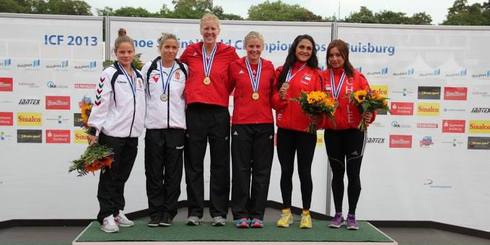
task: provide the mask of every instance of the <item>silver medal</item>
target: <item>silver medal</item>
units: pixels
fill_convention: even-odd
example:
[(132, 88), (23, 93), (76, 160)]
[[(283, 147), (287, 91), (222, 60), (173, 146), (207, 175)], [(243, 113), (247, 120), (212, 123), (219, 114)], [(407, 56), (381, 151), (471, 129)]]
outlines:
[(161, 101), (165, 101), (164, 102), (168, 100), (168, 95), (166, 94), (161, 94), (160, 97)]

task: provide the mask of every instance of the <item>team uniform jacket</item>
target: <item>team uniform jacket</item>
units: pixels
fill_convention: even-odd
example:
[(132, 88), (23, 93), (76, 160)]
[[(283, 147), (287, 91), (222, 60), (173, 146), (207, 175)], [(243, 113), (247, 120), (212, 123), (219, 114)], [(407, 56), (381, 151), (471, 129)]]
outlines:
[(217, 43), (217, 48), (210, 75), (211, 84), (205, 85), (203, 81), (205, 77), (204, 68), (202, 60), (202, 49), (203, 43), (199, 42), (188, 46), (184, 51), (180, 58), (181, 61), (189, 66), (189, 75), (184, 92), (186, 104), (199, 103), (216, 105), (228, 108), (229, 98), (232, 88), (228, 75), (228, 68), (229, 64), (239, 58), (234, 47), (221, 43)]
[[(147, 101), (145, 124), (145, 128), (152, 129), (164, 129), (171, 128), (186, 129), (185, 106), (186, 108), (183, 91), (184, 92), (186, 77), (184, 73), (175, 61), (172, 76), (169, 82), (167, 90), (168, 97), (167, 101), (163, 101), (159, 98), (163, 93), (163, 87), (162, 83), (167, 81), (166, 80), (172, 68), (163, 68), (163, 79), (161, 76), (161, 62), (157, 62), (157, 68), (152, 71), (147, 78), (148, 70), (152, 62), (151, 61), (143, 65), (142, 72), (148, 92), (146, 97)], [(185, 69), (188, 70), (186, 65), (184, 64)]]
[[(253, 100), (252, 95), (253, 91), (252, 87), (252, 83), (249, 77), (245, 61), (246, 57), (243, 57), (230, 64), (229, 69), (229, 75), (232, 86), (234, 89), (234, 103), (232, 120), (232, 124), (250, 124), (273, 123), (273, 118), (271, 104), (271, 99), (275, 77), (275, 73), (273, 65), (269, 60), (262, 59), (262, 68), (258, 92), (259, 96), (259, 100)], [(258, 65), (251, 64), (252, 70), (256, 72)]]
[[(351, 101), (351, 93), (360, 90), (370, 90), (367, 79), (359, 71), (355, 70), (353, 76), (354, 77), (346, 77), (337, 100), (338, 106), (334, 114), (334, 119), (325, 119), (324, 121), (323, 127), (329, 129), (337, 129), (341, 130), (343, 129), (358, 128), (362, 117), (358, 107)], [(323, 79), (326, 92), (333, 97), (330, 79), (330, 69), (320, 72)], [(345, 69), (341, 68), (339, 69), (333, 69), (334, 74), (335, 86), (338, 86), (342, 74)], [(371, 122), (375, 120), (375, 114), (374, 112)]]
[[(135, 69), (133, 69), (136, 74), (134, 78), (134, 95), (129, 81), (122, 71), (114, 64), (103, 71), (98, 84), (96, 94), (96, 99), (92, 108), (88, 122), (89, 126), (97, 129), (97, 135), (101, 132), (109, 136), (116, 137), (137, 137), (141, 135), (144, 129), (145, 107), (145, 89), (141, 73)], [(117, 77), (114, 83), (114, 92), (110, 81), (115, 73), (120, 73)]]
[(276, 125), (280, 128), (298, 131), (305, 132), (311, 122), (311, 120), (308, 115), (304, 113), (298, 101), (293, 100), (299, 98), (302, 92), (318, 91), (322, 90), (322, 83), (318, 68), (316, 69), (306, 66), (300, 71), (296, 73), (303, 64), (301, 63), (297, 63), (293, 65), (292, 74), (296, 75), (290, 80), (285, 100), (283, 100), (279, 97), (279, 93), (277, 87), (277, 80), (283, 68), (279, 67), (276, 71), (276, 81), (274, 87), (274, 92), (272, 102), (273, 107), (276, 111)]

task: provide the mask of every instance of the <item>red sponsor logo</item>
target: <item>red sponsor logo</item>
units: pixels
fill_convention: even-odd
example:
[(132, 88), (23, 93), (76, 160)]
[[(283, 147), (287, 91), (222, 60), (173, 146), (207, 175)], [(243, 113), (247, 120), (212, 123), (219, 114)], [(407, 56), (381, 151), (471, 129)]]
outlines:
[(46, 109), (49, 110), (70, 110), (70, 97), (68, 96), (46, 96)]
[(61, 143), (63, 144), (70, 143), (70, 130), (46, 130), (46, 143)]
[(84, 83), (75, 83), (74, 86), (75, 89), (94, 89), (96, 88), (96, 84)]
[(7, 77), (0, 77), (0, 92), (9, 92), (13, 91), (13, 78)]
[(13, 112), (0, 112), (0, 126), (13, 126)]
[(417, 123), (417, 128), (438, 128), (438, 124), (436, 123)]
[(392, 148), (412, 148), (412, 135), (390, 135), (389, 140), (389, 147)]
[(393, 115), (413, 115), (414, 105), (414, 103), (410, 102), (391, 102), (391, 104), (390, 113)]
[(465, 87), (445, 87), (444, 90), (444, 100), (467, 100), (467, 88)]
[(443, 120), (442, 125), (442, 132), (445, 133), (465, 133), (465, 120)]

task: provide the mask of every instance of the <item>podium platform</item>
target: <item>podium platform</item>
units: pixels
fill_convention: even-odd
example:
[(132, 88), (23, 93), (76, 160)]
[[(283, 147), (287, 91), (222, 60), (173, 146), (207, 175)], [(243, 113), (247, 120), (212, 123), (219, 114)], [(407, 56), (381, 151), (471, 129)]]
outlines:
[(328, 221), (313, 220), (313, 229), (299, 229), (297, 221), (289, 228), (277, 228), (273, 222), (266, 222), (264, 228), (260, 229), (241, 229), (235, 228), (233, 223), (229, 222), (226, 226), (220, 227), (211, 226), (209, 222), (205, 222), (199, 226), (187, 226), (183, 221), (175, 222), (171, 227), (159, 227), (151, 228), (146, 225), (148, 219), (140, 219), (135, 221), (135, 226), (128, 228), (120, 228), (120, 232), (109, 234), (100, 230), (100, 225), (95, 221), (89, 224), (75, 239), (72, 244), (75, 245), (128, 245), (133, 244), (156, 245), (164, 245), (175, 244), (184, 245), (188, 244), (197, 245), (208, 245), (215, 244), (224, 245), (231, 244), (235, 245), (244, 244), (279, 244), (283, 245), (310, 244), (334, 244), (338, 245), (342, 244), (355, 245), (397, 245), (398, 243), (369, 223), (361, 221), (359, 230), (355, 231), (348, 230), (344, 227), (337, 229), (332, 229), (328, 227)]

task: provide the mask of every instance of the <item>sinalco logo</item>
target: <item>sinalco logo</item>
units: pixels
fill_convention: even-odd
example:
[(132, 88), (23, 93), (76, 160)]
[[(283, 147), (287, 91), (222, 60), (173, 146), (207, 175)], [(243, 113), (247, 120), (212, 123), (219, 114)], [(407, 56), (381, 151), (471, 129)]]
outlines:
[(12, 63), (12, 59), (10, 58), (6, 58), (8, 59), (4, 59), (0, 60), (0, 68), (6, 69), (7, 68), (11, 67)]
[(462, 69), (458, 71), (453, 73), (448, 73), (444, 75), (447, 77), (462, 77), (467, 76), (468, 72), (466, 68), (462, 68)]
[(395, 72), (391, 75), (396, 76), (413, 76), (415, 73), (415, 69), (413, 68), (409, 68), (405, 71), (397, 72)]

